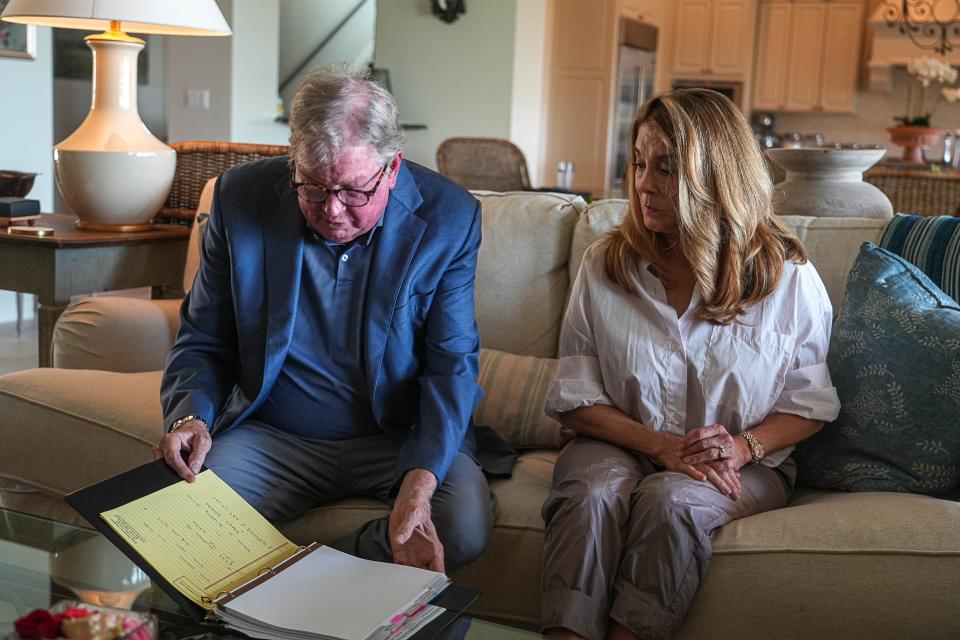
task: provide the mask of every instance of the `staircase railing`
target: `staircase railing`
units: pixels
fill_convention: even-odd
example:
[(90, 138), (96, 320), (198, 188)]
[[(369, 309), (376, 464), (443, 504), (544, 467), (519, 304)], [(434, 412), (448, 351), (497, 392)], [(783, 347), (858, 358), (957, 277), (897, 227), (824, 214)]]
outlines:
[(293, 72), (286, 77), (280, 85), (280, 89), (279, 93), (282, 95), (290, 83), (294, 81), (311, 63), (315, 58), (351, 20), (367, 2), (373, 1), (371, 0), (360, 0), (350, 11), (337, 25), (297, 67)]

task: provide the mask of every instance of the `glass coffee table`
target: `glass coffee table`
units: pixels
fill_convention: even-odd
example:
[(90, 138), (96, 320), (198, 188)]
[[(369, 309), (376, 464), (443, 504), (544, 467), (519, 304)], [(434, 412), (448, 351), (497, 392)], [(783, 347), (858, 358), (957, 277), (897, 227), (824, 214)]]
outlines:
[[(0, 508), (0, 640), (12, 632), (14, 620), (38, 608), (48, 608), (62, 600), (77, 599), (89, 603), (151, 612), (157, 616), (159, 624), (159, 640), (207, 640), (245, 637), (224, 629), (215, 623), (197, 623), (184, 612), (138, 568), (99, 533), (92, 530)], [(534, 640), (541, 635), (461, 615), (441, 636), (439, 640)]]

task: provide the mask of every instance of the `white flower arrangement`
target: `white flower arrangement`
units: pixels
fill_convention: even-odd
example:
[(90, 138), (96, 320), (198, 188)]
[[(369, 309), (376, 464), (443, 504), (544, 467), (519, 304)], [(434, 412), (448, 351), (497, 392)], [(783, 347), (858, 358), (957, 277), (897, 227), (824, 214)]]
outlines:
[(958, 70), (942, 60), (928, 56), (924, 56), (910, 60), (907, 66), (907, 71), (916, 80), (908, 85), (907, 102), (907, 111), (905, 116), (897, 117), (893, 119), (904, 126), (929, 127), (932, 113), (938, 105), (941, 99), (946, 99), (950, 102), (955, 102), (960, 96), (960, 89), (944, 87), (929, 110), (925, 109), (926, 91), (934, 81), (939, 84), (954, 84), (958, 78)]

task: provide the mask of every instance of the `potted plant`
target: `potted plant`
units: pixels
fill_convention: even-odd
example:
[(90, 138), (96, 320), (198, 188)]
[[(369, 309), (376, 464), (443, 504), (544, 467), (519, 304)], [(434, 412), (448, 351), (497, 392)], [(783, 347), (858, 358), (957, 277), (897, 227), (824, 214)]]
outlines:
[(945, 61), (926, 56), (911, 60), (907, 66), (907, 71), (913, 77), (908, 85), (907, 96), (906, 114), (893, 118), (900, 125), (888, 128), (893, 143), (904, 148), (902, 159), (906, 162), (917, 163), (924, 163), (923, 150), (932, 145), (940, 143), (944, 134), (943, 130), (931, 127), (930, 119), (934, 110), (944, 98), (951, 102), (958, 98), (958, 90), (944, 87), (936, 95), (931, 105), (927, 101), (927, 90), (932, 83), (945, 84), (953, 84), (958, 78), (958, 71)]

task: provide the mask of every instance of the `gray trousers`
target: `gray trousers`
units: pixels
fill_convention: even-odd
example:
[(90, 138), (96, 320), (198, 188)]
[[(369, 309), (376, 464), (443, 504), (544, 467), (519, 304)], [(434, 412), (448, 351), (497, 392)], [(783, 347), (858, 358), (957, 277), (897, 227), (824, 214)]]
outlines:
[(565, 447), (555, 467), (552, 491), (542, 510), (546, 526), (541, 579), (541, 629), (563, 627), (592, 640), (604, 639), (611, 618), (641, 638), (671, 638), (681, 623), (708, 568), (711, 555), (710, 533), (728, 521), (786, 505), (792, 481), (779, 471), (762, 465), (749, 465), (741, 468), (743, 495), (738, 501), (731, 501), (708, 482), (699, 482), (682, 473), (659, 470), (649, 461), (614, 445), (580, 436)]
[[(216, 438), (204, 463), (271, 522), (291, 519), (324, 502), (346, 497), (370, 497), (392, 506), (391, 489), (400, 442), (386, 434), (341, 441), (327, 441), (302, 438), (257, 422), (248, 422), (236, 426)], [(431, 503), (432, 519), (444, 549), (445, 563), (448, 571), (468, 563), (484, 550), (493, 525), (493, 497), (481, 468), (467, 455), (459, 453), (442, 484), (436, 490)], [(381, 561), (393, 561), (388, 532), (388, 517), (367, 522), (351, 534), (331, 545), (355, 556)]]

